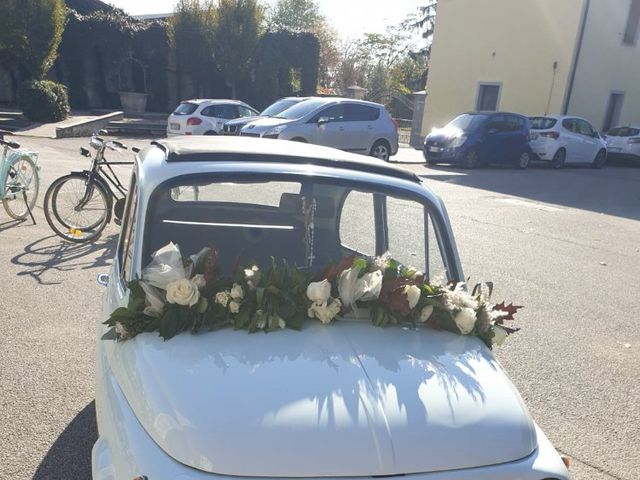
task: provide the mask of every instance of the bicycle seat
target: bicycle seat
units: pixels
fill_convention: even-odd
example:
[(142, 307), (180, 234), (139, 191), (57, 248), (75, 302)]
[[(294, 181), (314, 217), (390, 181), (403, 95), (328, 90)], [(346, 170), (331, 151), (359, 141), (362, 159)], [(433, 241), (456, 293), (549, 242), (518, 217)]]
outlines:
[(20, 144), (16, 142), (7, 141), (3, 140), (0, 140), (0, 144), (7, 146), (13, 149), (18, 149), (20, 148)]

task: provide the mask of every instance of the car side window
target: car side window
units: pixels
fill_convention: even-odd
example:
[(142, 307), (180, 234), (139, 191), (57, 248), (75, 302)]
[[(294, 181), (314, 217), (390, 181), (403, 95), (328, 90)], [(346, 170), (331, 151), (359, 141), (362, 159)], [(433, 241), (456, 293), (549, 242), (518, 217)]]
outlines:
[(129, 196), (123, 217), (123, 222), (118, 249), (118, 257), (120, 268), (120, 278), (126, 282), (130, 280), (131, 276), (133, 253), (133, 244), (135, 236), (136, 223), (135, 221), (136, 217), (138, 196), (136, 181), (136, 175), (133, 173), (129, 190)]
[(374, 107), (358, 104), (346, 104), (346, 121), (373, 121), (378, 119), (380, 115), (379, 109)]
[(340, 243), (348, 249), (369, 256), (375, 256), (376, 249), (375, 240), (375, 234), (374, 197), (372, 193), (367, 193), (353, 190), (348, 193), (341, 210), (339, 231)]
[(565, 129), (570, 131), (576, 133), (575, 123), (574, 119), (564, 119), (562, 123), (562, 125)]
[(505, 117), (504, 131), (510, 132), (514, 132), (520, 130), (521, 128), (521, 122), (519, 118), (514, 116), (509, 115)]
[(314, 116), (310, 123), (316, 123), (321, 118), (328, 118), (330, 122), (340, 122), (345, 121), (345, 104), (338, 104), (326, 108)]
[(238, 108), (234, 105), (227, 105), (224, 104), (220, 105), (212, 105), (203, 109), (201, 115), (209, 117), (219, 118), (226, 119), (234, 119), (238, 117)]
[(505, 131), (506, 124), (506, 120), (504, 116), (502, 115), (498, 115), (500, 116), (495, 116), (490, 119), (487, 125), (487, 131), (490, 130), (494, 130), (497, 132), (501, 132)]
[(593, 136), (593, 130), (589, 123), (583, 120), (578, 120), (576, 121), (578, 132), (578, 133), (588, 136)]
[(243, 106), (239, 106), (238, 108), (240, 117), (249, 117), (256, 116), (255, 112), (248, 108)]

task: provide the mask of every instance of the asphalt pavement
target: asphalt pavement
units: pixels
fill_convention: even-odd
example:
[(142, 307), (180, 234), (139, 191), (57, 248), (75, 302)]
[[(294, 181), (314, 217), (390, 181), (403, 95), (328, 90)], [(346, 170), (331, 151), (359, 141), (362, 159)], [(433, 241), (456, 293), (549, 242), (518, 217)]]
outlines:
[[(392, 160), (423, 177), (448, 207), (465, 273), (473, 282), (491, 280), (496, 284), (495, 298), (526, 305), (517, 318), (521, 331), (496, 352), (534, 417), (558, 449), (573, 458), (572, 478), (580, 480), (616, 479), (635, 480), (640, 472), (640, 308), (637, 292), (640, 275), (640, 163), (622, 162), (599, 171), (579, 166), (558, 171), (538, 165), (524, 171), (508, 168), (491, 168), (469, 171), (445, 166), (425, 167), (418, 152), (406, 147)], [(94, 383), (95, 325), (99, 318), (103, 289), (95, 283), (96, 274), (108, 271), (119, 229), (110, 225), (98, 242), (91, 245), (66, 244), (52, 234), (45, 221), (41, 205), (45, 188), (57, 177), (88, 164), (77, 152), (87, 139), (56, 140), (20, 138), (24, 146), (40, 152), (44, 184), (35, 214), (38, 224), (12, 222), (0, 208), (0, 412), (0, 479), (90, 479), (90, 451), (95, 438)], [(125, 139), (125, 143), (141, 146), (149, 140)], [(126, 168), (118, 170), (126, 177)]]

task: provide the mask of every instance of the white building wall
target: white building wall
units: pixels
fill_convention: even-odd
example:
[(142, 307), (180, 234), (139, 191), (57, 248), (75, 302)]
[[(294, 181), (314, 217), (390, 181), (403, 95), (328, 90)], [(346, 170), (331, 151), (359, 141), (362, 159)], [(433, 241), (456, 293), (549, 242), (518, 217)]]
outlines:
[(576, 69), (575, 79), (568, 106), (568, 113), (581, 116), (592, 122), (596, 129), (602, 130), (611, 91), (624, 92), (624, 97), (619, 124), (640, 124), (640, 40), (633, 46), (623, 44), (623, 37), (626, 26), (631, 0), (590, 0), (582, 45)]

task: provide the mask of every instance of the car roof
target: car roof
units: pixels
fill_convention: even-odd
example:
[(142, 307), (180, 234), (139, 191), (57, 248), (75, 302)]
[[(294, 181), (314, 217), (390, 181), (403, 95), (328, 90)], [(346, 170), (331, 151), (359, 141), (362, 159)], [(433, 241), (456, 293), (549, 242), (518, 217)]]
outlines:
[[(354, 154), (331, 148), (297, 142), (259, 139), (237, 136), (185, 136), (151, 142), (152, 148), (160, 149), (163, 153), (165, 162), (170, 163), (203, 162), (213, 163), (218, 162), (243, 162), (288, 163), (302, 165), (312, 165), (384, 175), (420, 184), (420, 179), (414, 174), (404, 169), (390, 165), (376, 158)], [(150, 154), (146, 148), (139, 157), (144, 165), (144, 158)]]
[(359, 104), (366, 105), (379, 108), (384, 108), (384, 105), (377, 103), (369, 101), (351, 98), (343, 97), (320, 97), (317, 96), (313, 97), (308, 97), (308, 99), (315, 100), (323, 100), (326, 104), (333, 103), (354, 103)]
[(472, 111), (470, 112), (465, 112), (465, 114), (472, 115), (485, 115), (489, 116), (502, 115), (512, 115), (514, 116), (526, 118), (524, 115), (516, 113), (504, 111)]
[(188, 100), (184, 100), (179, 103), (191, 103), (200, 105), (205, 103), (214, 104), (235, 104), (246, 105), (246, 103), (239, 100), (227, 99), (192, 99)]

